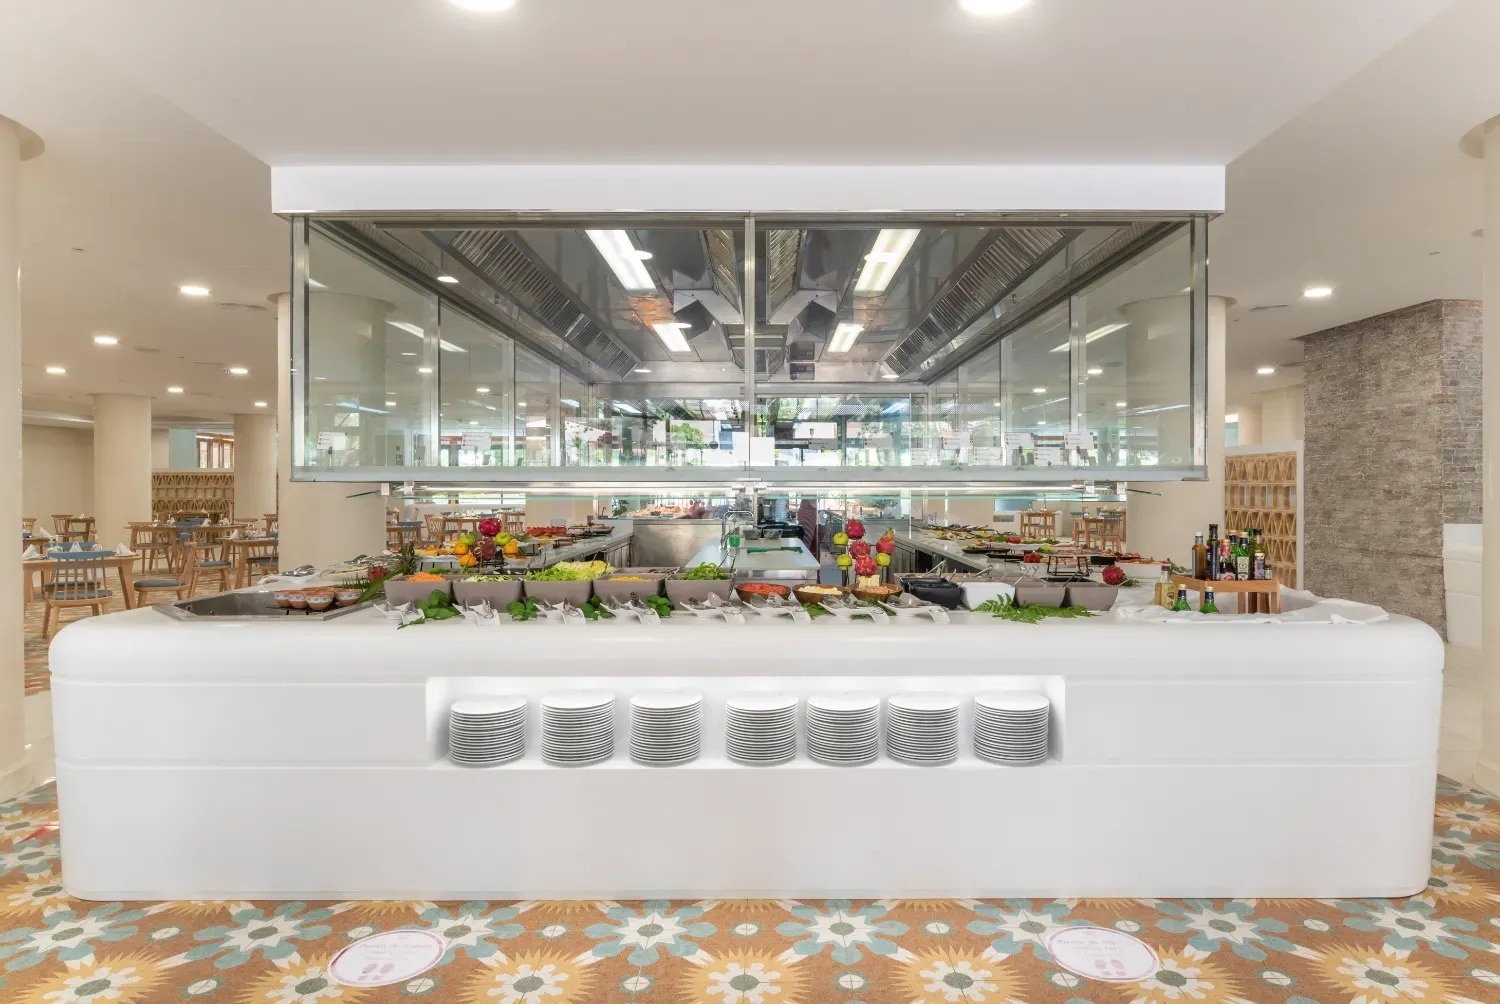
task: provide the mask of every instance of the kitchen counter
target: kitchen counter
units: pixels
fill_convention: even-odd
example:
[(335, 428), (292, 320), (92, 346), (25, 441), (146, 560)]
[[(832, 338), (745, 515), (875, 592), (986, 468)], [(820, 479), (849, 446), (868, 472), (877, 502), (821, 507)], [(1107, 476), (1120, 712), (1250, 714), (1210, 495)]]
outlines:
[[(759, 622), (735, 625), (675, 617), (658, 625), (435, 622), (399, 630), (372, 610), (318, 624), (175, 622), (150, 609), (84, 619), (62, 629), (51, 649), (58, 788), (66, 890), (85, 899), (604, 899), (704, 897), (1398, 897), (1426, 886), (1442, 685), (1443, 643), (1429, 627), (1400, 616), (1375, 624), (1136, 623), (1109, 618), (1024, 625), (959, 613), (948, 623)], [(914, 767), (884, 757), (866, 767), (828, 767), (805, 756), (776, 767), (744, 767), (724, 757), (724, 700), (736, 692), (942, 692), (961, 697), (1019, 688), (1051, 698), (1050, 758), (1030, 767), (996, 765), (973, 756), (969, 712), (961, 716), (960, 758), (944, 767)], [(547, 693), (586, 689), (617, 694), (615, 757), (594, 767), (558, 768), (540, 759), (538, 700)], [(529, 699), (527, 755), (506, 766), (466, 770), (446, 762), (446, 710), (459, 697), (514, 694)], [(704, 694), (703, 756), (679, 768), (640, 767), (627, 757), (628, 697), (660, 689)]]

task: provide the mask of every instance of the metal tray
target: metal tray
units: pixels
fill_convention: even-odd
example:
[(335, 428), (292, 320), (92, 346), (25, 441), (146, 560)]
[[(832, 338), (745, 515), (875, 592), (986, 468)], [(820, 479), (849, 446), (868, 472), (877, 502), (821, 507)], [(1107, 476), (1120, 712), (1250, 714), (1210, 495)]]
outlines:
[(368, 602), (346, 607), (332, 607), (322, 612), (286, 609), (278, 606), (274, 598), (275, 590), (246, 590), (155, 605), (154, 609), (176, 620), (191, 621), (202, 619), (245, 621), (323, 622), (368, 607)]

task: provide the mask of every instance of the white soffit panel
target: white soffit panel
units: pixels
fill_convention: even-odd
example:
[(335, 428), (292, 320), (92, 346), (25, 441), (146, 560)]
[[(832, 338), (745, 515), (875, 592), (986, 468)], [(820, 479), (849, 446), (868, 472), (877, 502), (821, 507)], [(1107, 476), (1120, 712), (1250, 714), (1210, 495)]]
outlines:
[(272, 210), (278, 214), (384, 212), (478, 213), (487, 212), (646, 213), (843, 212), (1001, 213), (1012, 212), (1220, 213), (1224, 210), (1225, 170), (1224, 166), (845, 166), (447, 165), (443, 166), (285, 166), (272, 168)]

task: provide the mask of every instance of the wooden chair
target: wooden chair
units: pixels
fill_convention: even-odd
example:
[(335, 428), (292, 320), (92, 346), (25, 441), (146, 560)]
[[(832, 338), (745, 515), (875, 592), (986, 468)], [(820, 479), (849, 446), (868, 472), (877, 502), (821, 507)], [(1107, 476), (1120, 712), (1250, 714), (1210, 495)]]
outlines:
[(263, 528), (268, 535), (277, 532), (279, 518), (277, 513), (267, 513), (262, 515)]
[(502, 527), (505, 532), (514, 536), (519, 536), (524, 533), (525, 523), (525, 512), (506, 512), (501, 514)]
[(170, 529), (143, 522), (129, 523), (130, 535), (129, 548), (140, 556), (142, 571), (149, 572), (155, 570), (160, 562), (169, 569), (172, 567), (172, 533)]
[(422, 521), (401, 521), (387, 527), (387, 538), (388, 547), (392, 550), (400, 550), (404, 545), (420, 546), (424, 527)]
[(59, 552), (53, 556), (57, 563), (43, 587), (44, 614), (43, 625), (43, 639), (50, 637), (52, 612), (56, 609), (87, 607), (96, 615), (102, 614), (112, 595), (105, 583), (107, 569), (100, 552)]
[(66, 533), (66, 522), (74, 517), (72, 513), (66, 514), (51, 514), (50, 517), (53, 523), (52, 532), (56, 535), (62, 535)]
[(175, 578), (184, 583), (188, 595), (194, 595), (205, 578), (213, 577), (218, 580), (219, 591), (226, 592), (230, 590), (231, 563), (219, 557), (217, 543), (190, 538), (182, 548), (183, 565)]
[(444, 519), (441, 515), (429, 515), (424, 518), (425, 530), (425, 543), (430, 546), (441, 547), (446, 543), (446, 536), (443, 529)]
[(279, 566), (278, 544), (274, 541), (256, 541), (237, 547), (238, 561), (235, 577), (236, 588), (246, 586), (257, 577), (276, 573)]
[(65, 536), (71, 539), (87, 540), (93, 539), (96, 521), (94, 517), (81, 517), (73, 516), (65, 520)]
[(192, 583), (189, 579), (180, 575), (165, 575), (156, 577), (137, 578), (132, 585), (136, 593), (136, 607), (150, 605), (149, 594), (159, 592), (172, 592), (180, 601), (189, 598), (192, 593)]
[(34, 532), (37, 519), (34, 517), (23, 517), (21, 520), (22, 533), (30, 533)]

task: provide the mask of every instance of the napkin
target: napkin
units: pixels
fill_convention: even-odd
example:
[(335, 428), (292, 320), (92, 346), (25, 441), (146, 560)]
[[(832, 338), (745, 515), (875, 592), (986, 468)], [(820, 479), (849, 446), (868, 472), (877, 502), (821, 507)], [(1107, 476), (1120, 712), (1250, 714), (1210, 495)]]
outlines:
[(375, 604), (375, 609), (382, 613), (387, 619), (396, 621), (399, 627), (421, 622), (425, 617), (421, 610), (413, 603), (397, 604), (382, 602)]
[(486, 600), (476, 604), (461, 606), (459, 610), (465, 622), (475, 626), (484, 627), (493, 627), (500, 626), (501, 620), (498, 614)]
[(41, 553), (38, 548), (34, 546), (28, 546), (22, 554), (22, 560), (32, 560), (41, 557)]
[(126, 544), (122, 543), (116, 546), (113, 553), (117, 556), (134, 557), (136, 555)]
[(53, 535), (43, 527), (37, 529), (34, 534), (34, 536), (40, 539), (51, 539)]

